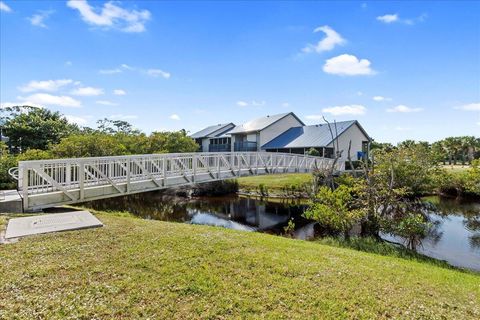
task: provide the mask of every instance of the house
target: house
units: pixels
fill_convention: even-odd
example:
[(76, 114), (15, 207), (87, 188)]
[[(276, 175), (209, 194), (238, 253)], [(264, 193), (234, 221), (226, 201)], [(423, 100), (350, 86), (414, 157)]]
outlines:
[(227, 133), (232, 130), (236, 125), (232, 123), (228, 123), (224, 124), (221, 124), (210, 126), (189, 136), (196, 141), (199, 146), (199, 152), (227, 152), (231, 151), (231, 137)]
[(368, 143), (372, 140), (357, 120), (332, 123), (330, 125), (330, 129), (328, 124), (323, 124), (294, 127), (290, 128), (267, 143), (262, 145), (261, 149), (268, 152), (280, 152), (304, 154), (308, 152), (312, 148), (317, 150), (321, 156), (332, 158), (334, 155), (334, 148), (336, 148), (338, 138), (338, 149), (342, 152), (340, 160), (346, 160), (348, 156), (348, 149), (351, 141), (350, 154), (351, 160), (358, 160), (364, 157), (368, 151)]
[(306, 125), (292, 112), (257, 118), (237, 126), (232, 123), (210, 126), (190, 136), (201, 146), (200, 151), (207, 152), (250, 151), (259, 151), (304, 154), (308, 153), (313, 147), (321, 156), (330, 158), (334, 156), (334, 150), (338, 149), (342, 152), (340, 160), (346, 160), (348, 156), (348, 150), (350, 144), (350, 156), (352, 160), (359, 160), (367, 155), (369, 142), (372, 140), (357, 120), (343, 121), (329, 124)]
[(232, 142), (232, 151), (261, 151), (262, 146), (290, 128), (295, 127), (306, 125), (292, 112), (286, 113), (273, 115), (269, 115), (249, 121), (241, 125), (237, 126), (227, 133), (231, 136)]

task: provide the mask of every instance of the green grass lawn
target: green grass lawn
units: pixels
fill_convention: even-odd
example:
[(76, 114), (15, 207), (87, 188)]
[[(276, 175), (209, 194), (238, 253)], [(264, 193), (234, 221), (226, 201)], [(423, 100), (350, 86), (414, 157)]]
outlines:
[(291, 187), (292, 186), (299, 188), (305, 184), (311, 182), (312, 175), (309, 173), (292, 173), (288, 174), (282, 174), (266, 175), (245, 177), (239, 178), (238, 181), (240, 189), (247, 190), (251, 190), (258, 189), (259, 185), (263, 184), (270, 190), (281, 190), (287, 186)]
[(103, 228), (28, 237), (16, 243), (0, 246), (0, 319), (124, 318), (177, 319), (204, 318), (269, 318), (273, 319), (340, 318), (356, 318), (361, 319), (384, 318), (478, 319), (480, 315), (480, 275), (473, 274), (404, 259), (389, 257), (311, 242), (295, 240), (265, 234), (242, 232), (212, 227), (144, 220), (126, 216), (101, 213), (96, 216), (106, 224)]

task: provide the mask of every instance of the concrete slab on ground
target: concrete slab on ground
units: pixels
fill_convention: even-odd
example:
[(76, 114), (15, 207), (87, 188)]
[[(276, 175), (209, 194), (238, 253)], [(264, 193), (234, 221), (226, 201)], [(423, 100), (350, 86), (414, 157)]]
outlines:
[(53, 232), (99, 227), (103, 226), (102, 222), (100, 221), (88, 211), (71, 211), (63, 213), (40, 215), (17, 218), (10, 219), (8, 223), (5, 235), (6, 239)]
[(0, 214), (3, 213), (18, 213), (23, 211), (23, 206), (22, 199), (18, 191), (16, 190), (0, 190)]

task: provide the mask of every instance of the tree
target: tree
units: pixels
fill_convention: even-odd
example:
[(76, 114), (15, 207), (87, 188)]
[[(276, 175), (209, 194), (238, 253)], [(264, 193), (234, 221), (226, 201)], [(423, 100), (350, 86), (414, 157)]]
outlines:
[(349, 236), (349, 232), (353, 225), (365, 215), (365, 210), (356, 206), (356, 201), (353, 195), (354, 188), (344, 185), (340, 185), (339, 187), (333, 190), (326, 186), (322, 186), (315, 197), (310, 203), (309, 208), (305, 211), (304, 216), (308, 219), (312, 219), (318, 221), (321, 225), (326, 227), (335, 232), (341, 232), (347, 239)]
[(411, 250), (416, 251), (418, 246), (421, 245), (423, 239), (427, 236), (432, 224), (428, 222), (424, 216), (420, 214), (411, 213), (407, 213), (397, 221), (396, 219), (386, 220), (387, 224), (384, 228), (388, 233), (402, 237), (406, 246)]
[(153, 132), (149, 137), (150, 144), (150, 148), (149, 153), (174, 153), (191, 152), (195, 152), (198, 148), (198, 146), (194, 140), (188, 136), (185, 130), (179, 130), (181, 131), (167, 132)]
[(321, 156), (320, 152), (315, 148), (311, 147), (313, 148), (310, 148), (307, 152), (308, 155), (313, 156)]
[(402, 147), (388, 151), (381, 151), (376, 153), (375, 164), (375, 170), (378, 174), (383, 175), (387, 178), (391, 179), (392, 188), (399, 189), (404, 189), (406, 196), (411, 197), (422, 195), (431, 191), (431, 178), (432, 174), (437, 168), (437, 163), (428, 146), (424, 144), (414, 144), (407, 147)]
[(113, 134), (117, 133), (132, 134), (137, 134), (141, 133), (137, 130), (132, 128), (134, 127), (129, 123), (129, 122), (121, 120), (112, 120), (105, 118), (97, 121), (98, 128), (97, 130), (102, 133)]
[(4, 127), (5, 135), (9, 137), (9, 148), (17, 152), (22, 152), (29, 149), (35, 149), (46, 150), (50, 144), (55, 144), (59, 143), (61, 139), (73, 133), (78, 132), (78, 126), (70, 123), (58, 112), (54, 112), (47, 109), (28, 106), (18, 106), (7, 108), (2, 110), (2, 117), (5, 121)]
[(60, 158), (83, 157), (94, 157), (105, 156), (124, 155), (128, 153), (126, 148), (121, 142), (120, 144), (117, 138), (113, 135), (102, 133), (96, 133), (92, 134), (80, 134), (72, 135), (61, 140), (57, 145), (53, 145), (51, 150), (53, 155)]

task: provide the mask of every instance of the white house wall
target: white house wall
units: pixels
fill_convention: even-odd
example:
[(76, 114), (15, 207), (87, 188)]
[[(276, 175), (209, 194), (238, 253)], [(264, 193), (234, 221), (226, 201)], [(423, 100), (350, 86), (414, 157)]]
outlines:
[[(359, 128), (357, 124), (354, 124), (344, 132), (338, 137), (339, 149), (343, 150), (341, 160), (346, 160), (348, 156), (348, 149), (350, 139), (352, 142), (350, 154), (352, 160), (357, 160), (357, 152), (362, 150), (362, 141), (368, 141), (368, 137), (366, 137), (364, 133)], [(327, 146), (329, 147), (333, 147), (333, 143)]]
[(303, 125), (298, 119), (291, 114), (290, 114), (285, 117), (261, 131), (260, 130), (260, 134), (259, 141), (257, 141), (257, 148), (260, 152), (262, 146), (286, 131), (292, 127), (298, 127)]

